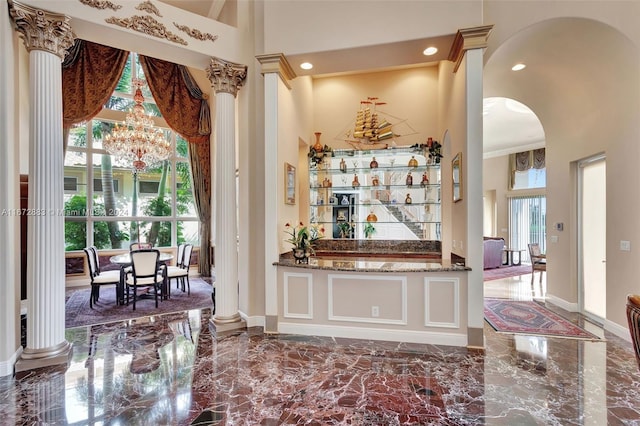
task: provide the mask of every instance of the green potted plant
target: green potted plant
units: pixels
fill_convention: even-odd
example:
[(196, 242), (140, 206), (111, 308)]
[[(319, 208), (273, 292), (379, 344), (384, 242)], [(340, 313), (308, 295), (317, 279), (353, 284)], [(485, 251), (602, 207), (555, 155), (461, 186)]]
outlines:
[(290, 236), (286, 241), (292, 244), (292, 254), (297, 263), (304, 263), (308, 262), (308, 257), (314, 253), (313, 244), (319, 239), (323, 237), (324, 229), (316, 225), (308, 227), (301, 222), (297, 225), (292, 227), (290, 223), (285, 223), (285, 232)]
[(347, 238), (349, 235), (352, 228), (352, 225), (348, 222), (339, 222), (337, 225), (340, 235), (341, 238)]
[(374, 225), (370, 222), (366, 222), (368, 223), (365, 223), (363, 231), (365, 236), (365, 238), (369, 239), (376, 233), (376, 229)]

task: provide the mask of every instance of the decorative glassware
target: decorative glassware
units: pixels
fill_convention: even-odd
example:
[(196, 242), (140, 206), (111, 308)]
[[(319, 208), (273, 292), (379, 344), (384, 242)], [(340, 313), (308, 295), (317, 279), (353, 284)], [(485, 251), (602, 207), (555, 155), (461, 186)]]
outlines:
[(428, 176), (426, 172), (424, 172), (422, 176), (421, 185), (421, 186), (425, 186), (429, 184), (429, 181)]
[(406, 177), (406, 185), (408, 186), (412, 186), (413, 184), (413, 178), (411, 172), (409, 171)]

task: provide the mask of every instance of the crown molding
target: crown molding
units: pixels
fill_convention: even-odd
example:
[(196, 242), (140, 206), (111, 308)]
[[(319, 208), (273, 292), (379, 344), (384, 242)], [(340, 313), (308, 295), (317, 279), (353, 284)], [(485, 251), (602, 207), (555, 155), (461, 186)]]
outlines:
[(291, 89), (291, 86), (289, 82), (297, 77), (290, 64), (283, 53), (278, 53), (276, 54), (271, 54), (257, 55), (256, 58), (260, 63), (262, 65), (261, 70), (262, 75), (269, 73), (277, 73), (287, 88)]
[(494, 25), (486, 25), (458, 30), (453, 42), (449, 53), (448, 60), (455, 63), (454, 70), (454, 74), (458, 69), (466, 51), (473, 49), (481, 49), (487, 47), (488, 39), (490, 33)]

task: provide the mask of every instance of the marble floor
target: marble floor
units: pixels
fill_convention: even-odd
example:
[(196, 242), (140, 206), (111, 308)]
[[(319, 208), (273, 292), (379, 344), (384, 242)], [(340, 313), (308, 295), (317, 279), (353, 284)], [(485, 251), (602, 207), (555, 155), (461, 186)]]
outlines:
[[(573, 314), (553, 309), (605, 339), (593, 341), (499, 334), (485, 325), (486, 352), (474, 351), (463, 348), (284, 335), (266, 336), (257, 328), (215, 341), (208, 330), (209, 310), (191, 311), (98, 326), (69, 329), (66, 336), (74, 345), (73, 360), (68, 368), (49, 368), (0, 379), (0, 425), (279, 425), (283, 424), (314, 425), (640, 425), (640, 374), (630, 344)], [(486, 296), (531, 299), (530, 275), (485, 283)], [(544, 300), (544, 285), (535, 298)]]

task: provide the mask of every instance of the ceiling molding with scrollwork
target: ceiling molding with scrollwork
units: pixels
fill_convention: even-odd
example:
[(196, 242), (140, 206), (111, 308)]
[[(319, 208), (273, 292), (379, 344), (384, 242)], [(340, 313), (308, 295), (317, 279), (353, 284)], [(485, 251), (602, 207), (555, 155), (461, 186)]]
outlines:
[(115, 11), (116, 11), (122, 8), (122, 5), (115, 4), (110, 1), (102, 0), (79, 0), (82, 4), (98, 9), (104, 10), (105, 9), (111, 9)]
[(146, 0), (135, 7), (136, 10), (144, 11), (148, 13), (157, 15), (158, 17), (162, 17), (159, 10), (158, 9), (154, 4), (152, 4), (150, 0)]
[(191, 37), (203, 41), (209, 40), (214, 42), (218, 39), (218, 35), (213, 35), (209, 33), (204, 33), (196, 29), (192, 29), (187, 26), (178, 24), (175, 22), (173, 22), (174, 26)]
[(105, 22), (112, 24), (155, 37), (167, 40), (182, 45), (188, 45), (187, 41), (166, 29), (165, 25), (150, 16), (145, 16), (135, 15), (130, 18), (122, 18), (112, 17), (105, 19)]

